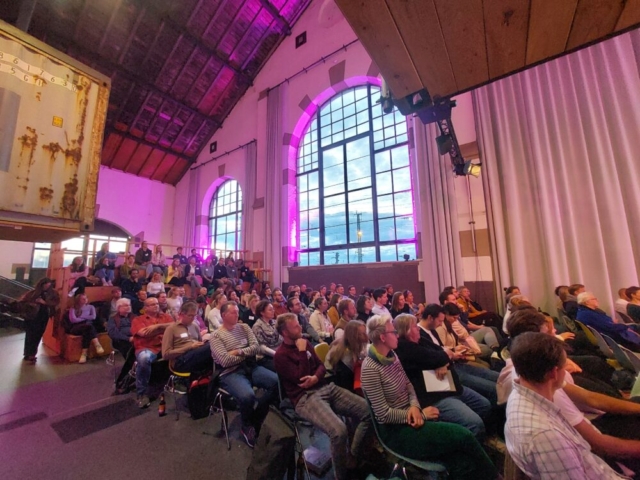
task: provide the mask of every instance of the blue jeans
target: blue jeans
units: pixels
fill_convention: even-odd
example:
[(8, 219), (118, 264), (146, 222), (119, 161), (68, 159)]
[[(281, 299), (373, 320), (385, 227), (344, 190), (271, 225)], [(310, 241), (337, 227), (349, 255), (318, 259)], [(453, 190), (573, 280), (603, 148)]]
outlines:
[(490, 401), (493, 406), (497, 405), (497, 396), (496, 385), (499, 373), (492, 370), (463, 363), (456, 363), (454, 367), (463, 386), (467, 387), (472, 389)]
[(485, 433), (485, 427), (483, 419), (487, 417), (491, 410), (491, 403), (486, 398), (469, 388), (463, 387), (462, 393), (457, 396), (447, 397), (433, 404), (440, 411), (439, 421), (454, 423), (463, 426), (472, 432), (480, 442)]
[(147, 349), (145, 349), (136, 354), (137, 367), (136, 368), (136, 390), (138, 395), (143, 395), (146, 393), (151, 373), (151, 365), (153, 361), (155, 361), (158, 355)]
[[(241, 367), (233, 372), (220, 377), (221, 386), (230, 393), (237, 403), (240, 411), (241, 419), (243, 428), (253, 426), (257, 430), (268, 413), (270, 401), (276, 398), (278, 385), (277, 374), (261, 366), (246, 369)], [(254, 386), (265, 390), (261, 397), (256, 397), (255, 393), (253, 389)]]

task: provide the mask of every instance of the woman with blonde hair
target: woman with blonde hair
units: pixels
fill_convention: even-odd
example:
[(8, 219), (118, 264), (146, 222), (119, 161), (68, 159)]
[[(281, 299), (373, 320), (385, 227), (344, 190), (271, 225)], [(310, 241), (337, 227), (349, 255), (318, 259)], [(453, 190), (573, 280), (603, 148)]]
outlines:
[(218, 329), (222, 325), (221, 308), (227, 301), (226, 295), (222, 292), (217, 292), (212, 296), (210, 305), (211, 309), (206, 316), (208, 325), (211, 332)]
[(333, 342), (325, 360), (325, 367), (334, 373), (335, 384), (350, 391), (361, 395), (360, 380), (360, 374), (362, 362), (366, 354), (366, 350), (368, 346), (368, 339), (365, 323), (359, 320), (350, 320), (344, 328), (344, 335)]
[(250, 328), (255, 324), (259, 317), (256, 311), (257, 306), (260, 301), (259, 295), (255, 294), (249, 294), (247, 301), (247, 308), (243, 314), (241, 319), (243, 323), (247, 324)]
[(175, 319), (179, 312), (183, 302), (183, 298), (180, 295), (180, 291), (179, 287), (173, 286), (169, 291), (167, 297), (167, 302), (168, 308), (167, 312)]

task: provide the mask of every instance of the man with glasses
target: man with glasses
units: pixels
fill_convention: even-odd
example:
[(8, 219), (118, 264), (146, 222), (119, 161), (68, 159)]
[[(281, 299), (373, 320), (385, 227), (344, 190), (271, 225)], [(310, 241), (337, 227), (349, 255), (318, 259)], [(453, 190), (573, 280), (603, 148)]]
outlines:
[(145, 314), (137, 317), (133, 319), (131, 329), (137, 362), (136, 373), (136, 388), (138, 404), (139, 408), (147, 408), (151, 402), (147, 393), (148, 385), (151, 373), (151, 365), (160, 355), (162, 344), (163, 335), (166, 329), (173, 321), (171, 316), (160, 312), (157, 298), (147, 298), (144, 302), (144, 308)]
[[(288, 313), (278, 316), (276, 328), (283, 338), (283, 342), (276, 351), (274, 358), (275, 367), (285, 392), (295, 408), (296, 413), (329, 436), (331, 444), (331, 452), (335, 475), (338, 480), (354, 478), (348, 474), (347, 468), (356, 466), (356, 459), (362, 451), (365, 438), (370, 426), (370, 418), (366, 401), (361, 397), (332, 383), (324, 383), (326, 369), (307, 340), (302, 337), (302, 328), (295, 313)], [(349, 437), (347, 427), (340, 416), (352, 417), (358, 425), (349, 448), (348, 441)]]
[(162, 358), (168, 360), (175, 370), (181, 372), (199, 372), (212, 368), (212, 363), (211, 351), (209, 344), (202, 341), (199, 328), (191, 329), (188, 327), (193, 323), (197, 313), (198, 305), (193, 302), (187, 302), (181, 306), (180, 312), (177, 321), (169, 325), (165, 330), (162, 341)]

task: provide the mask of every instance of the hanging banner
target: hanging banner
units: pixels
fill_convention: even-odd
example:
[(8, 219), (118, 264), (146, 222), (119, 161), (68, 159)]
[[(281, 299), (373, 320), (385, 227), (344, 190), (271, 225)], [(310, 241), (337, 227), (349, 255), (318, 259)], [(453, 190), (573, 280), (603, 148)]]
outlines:
[(109, 78), (100, 74), (5, 23), (0, 22), (0, 223), (19, 224), (85, 232), (93, 229), (97, 184), (110, 85)]

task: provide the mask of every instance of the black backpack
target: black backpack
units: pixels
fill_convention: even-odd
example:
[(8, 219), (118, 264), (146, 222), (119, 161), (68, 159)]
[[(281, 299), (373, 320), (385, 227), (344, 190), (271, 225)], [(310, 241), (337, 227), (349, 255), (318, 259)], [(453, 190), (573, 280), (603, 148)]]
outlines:
[(255, 446), (253, 450), (252, 460), (247, 470), (246, 480), (271, 480), (276, 478), (281, 480), (289, 470), (290, 476), (295, 470), (295, 446), (296, 440), (295, 431), (290, 421), (272, 405), (268, 414), (263, 424)]
[(195, 420), (207, 417), (209, 413), (209, 410), (213, 397), (210, 397), (210, 386), (212, 381), (216, 383), (217, 377), (213, 378), (208, 374), (199, 377), (190, 382), (187, 397), (188, 406), (191, 416), (191, 418)]

